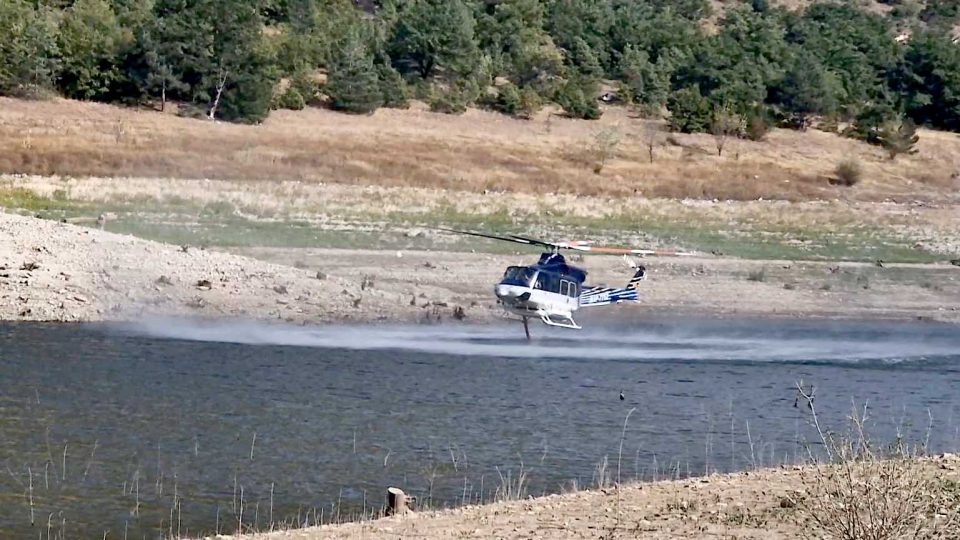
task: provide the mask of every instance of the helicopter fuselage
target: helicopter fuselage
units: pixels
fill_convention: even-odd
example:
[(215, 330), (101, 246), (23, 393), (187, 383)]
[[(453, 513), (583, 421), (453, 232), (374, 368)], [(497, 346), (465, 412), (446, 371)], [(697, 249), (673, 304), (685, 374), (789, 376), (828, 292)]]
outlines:
[(576, 329), (580, 328), (573, 317), (574, 312), (583, 307), (600, 306), (638, 300), (637, 285), (645, 277), (645, 270), (640, 267), (627, 286), (622, 288), (600, 287), (584, 287), (587, 271), (567, 264), (559, 253), (543, 253), (537, 264), (528, 266), (509, 266), (494, 290), (499, 302), (508, 313), (527, 319), (538, 318), (548, 325)]
[(586, 271), (567, 264), (561, 255), (554, 253), (543, 253), (537, 264), (529, 266), (514, 266), (507, 268), (502, 279), (495, 287), (494, 291), (499, 301), (507, 312), (525, 318), (535, 317), (550, 325), (572, 328), (580, 328), (573, 319), (573, 314), (580, 306), (580, 296), (586, 276)]

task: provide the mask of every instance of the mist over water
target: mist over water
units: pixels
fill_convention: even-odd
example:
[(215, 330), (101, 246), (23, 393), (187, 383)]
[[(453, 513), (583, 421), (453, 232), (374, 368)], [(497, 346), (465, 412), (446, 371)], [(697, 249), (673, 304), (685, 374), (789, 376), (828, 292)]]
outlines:
[(833, 362), (934, 360), (955, 355), (960, 348), (960, 331), (953, 325), (884, 322), (872, 323), (841, 321), (782, 321), (772, 324), (761, 321), (706, 321), (690, 320), (589, 327), (579, 331), (550, 328), (535, 321), (531, 322), (534, 340), (526, 342), (520, 324), (476, 325), (357, 325), (299, 326), (258, 322), (193, 320), (170, 318), (156, 318), (114, 327), (120, 333), (156, 338), (203, 342), (346, 349), (362, 351), (390, 350), (464, 356), (590, 360), (665, 361)]
[[(305, 512), (355, 512), (379, 504), (387, 486), (398, 486), (436, 507), (491, 500), (500, 472), (525, 470), (530, 495), (559, 492), (573, 480), (591, 487), (597, 465), (606, 457), (612, 464), (622, 448), (624, 478), (637, 480), (720, 472), (797, 462), (819, 441), (804, 407), (794, 407), (796, 381), (816, 385), (818, 419), (828, 429), (843, 430), (852, 406), (868, 404), (870, 437), (881, 444), (900, 434), (909, 442), (929, 441), (930, 452), (960, 450), (960, 327), (926, 323), (723, 319), (653, 318), (633, 321), (585, 320), (581, 332), (532, 325), (534, 341), (526, 342), (521, 325), (301, 326), (257, 322), (149, 319), (134, 323), (74, 325), (0, 323), (0, 466), (7, 469), (0, 477), (0, 538), (35, 538), (38, 528), (29, 518), (54, 519), (52, 536), (89, 537), (167, 538), (172, 508), (189, 536), (234, 531), (241, 515), (245, 527), (268, 528), (271, 513), (276, 521), (302, 519)], [(27, 504), (32, 477), (34, 512)], [(236, 505), (241, 487), (245, 504)]]

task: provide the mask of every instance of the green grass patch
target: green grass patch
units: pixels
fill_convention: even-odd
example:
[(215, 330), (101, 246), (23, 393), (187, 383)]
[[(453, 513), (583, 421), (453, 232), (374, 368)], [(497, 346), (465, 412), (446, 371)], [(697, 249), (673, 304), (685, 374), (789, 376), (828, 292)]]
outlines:
[(22, 188), (6, 187), (0, 187), (0, 206), (32, 212), (59, 211), (67, 211), (75, 208), (76, 204), (69, 201), (64, 197), (50, 198), (44, 197), (30, 190)]

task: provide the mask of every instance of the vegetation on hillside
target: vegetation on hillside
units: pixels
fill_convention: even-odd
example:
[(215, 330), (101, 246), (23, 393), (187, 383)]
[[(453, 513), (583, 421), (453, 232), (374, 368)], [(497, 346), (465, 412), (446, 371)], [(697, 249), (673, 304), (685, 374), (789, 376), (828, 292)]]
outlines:
[(892, 144), (891, 155), (908, 152), (914, 124), (960, 131), (960, 46), (951, 35), (960, 13), (954, 0), (887, 0), (893, 7), (884, 16), (849, 2), (820, 2), (792, 11), (761, 0), (739, 3), (717, 15), (707, 0), (386, 0), (357, 3), (347, 0), (5, 0), (0, 5), (0, 95), (38, 97), (55, 93), (71, 98), (125, 103), (152, 103), (161, 108), (171, 99), (185, 105), (181, 113), (246, 122), (262, 121), (273, 107), (296, 108), (321, 104), (351, 113), (367, 113), (383, 106), (404, 107), (410, 95), (426, 100), (435, 111), (456, 113), (473, 104), (528, 118), (545, 102), (557, 103), (570, 117), (599, 118), (598, 96), (602, 85), (613, 83), (615, 97), (649, 114), (671, 113), (671, 126), (683, 132), (715, 131), (718, 117), (737, 128), (736, 136), (759, 137), (773, 124), (805, 130), (812, 117), (827, 118), (827, 125), (851, 124), (847, 134), (878, 144)]

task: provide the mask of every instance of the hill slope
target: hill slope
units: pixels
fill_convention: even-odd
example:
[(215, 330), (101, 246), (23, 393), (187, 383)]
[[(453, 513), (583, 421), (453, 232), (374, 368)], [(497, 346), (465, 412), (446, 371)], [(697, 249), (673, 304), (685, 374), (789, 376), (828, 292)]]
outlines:
[[(773, 130), (764, 142), (728, 141), (722, 156), (718, 156), (714, 136), (669, 134), (661, 124), (637, 118), (620, 108), (610, 108), (599, 121), (571, 120), (546, 111), (530, 122), (474, 109), (461, 116), (435, 114), (415, 105), (410, 111), (384, 109), (367, 116), (344, 115), (320, 109), (277, 111), (261, 125), (251, 126), (188, 119), (152, 111), (65, 100), (38, 102), (0, 98), (0, 172), (69, 176), (110, 176), (293, 180), (370, 185), (426, 187), (481, 192), (486, 191), (749, 200), (757, 198), (799, 200), (823, 199), (956, 201), (960, 163), (960, 135), (922, 130), (917, 154), (890, 160), (880, 148), (820, 131)], [(838, 162), (854, 157), (863, 167), (862, 182), (850, 188), (832, 185)]]

